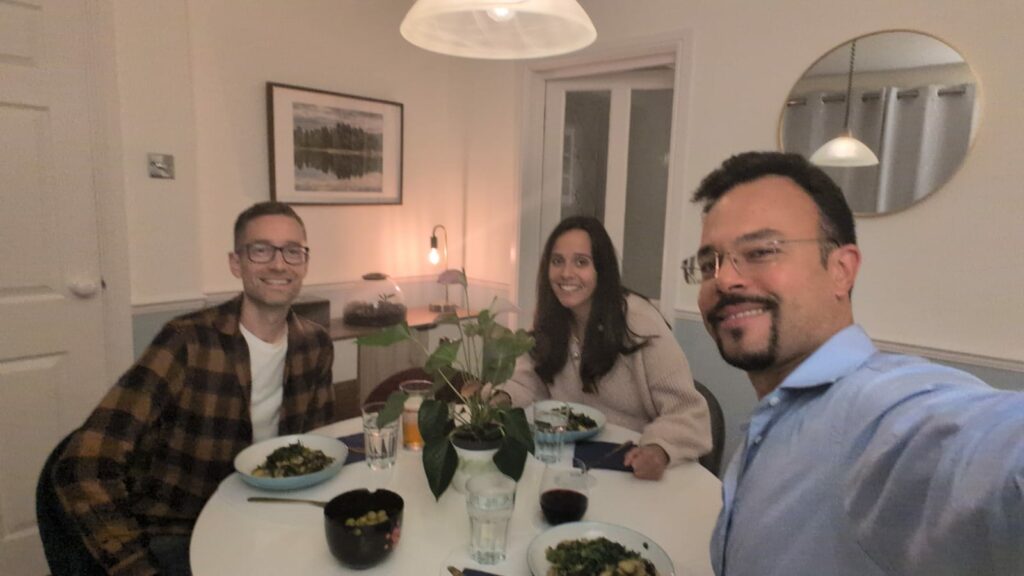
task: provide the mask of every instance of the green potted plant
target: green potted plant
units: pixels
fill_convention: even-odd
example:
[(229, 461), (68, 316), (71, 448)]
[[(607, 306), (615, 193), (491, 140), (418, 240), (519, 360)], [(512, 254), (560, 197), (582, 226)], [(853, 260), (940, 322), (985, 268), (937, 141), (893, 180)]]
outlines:
[[(524, 410), (511, 406), (507, 395), (500, 392), (501, 385), (512, 375), (517, 358), (532, 349), (535, 340), (523, 329), (513, 331), (496, 320), (499, 312), (496, 298), (492, 305), (470, 317), (460, 317), (456, 312), (439, 315), (437, 323), (457, 326), (459, 334), (457, 339), (443, 339), (433, 351), (428, 350), (412, 333), (405, 321), (358, 339), (358, 344), (368, 346), (388, 346), (401, 341), (413, 341), (429, 355), (424, 369), (435, 378), (435, 398), (422, 402), (418, 417), (420, 432), (424, 440), (423, 467), (431, 490), (438, 499), (452, 482), (458, 470), (465, 472), (474, 465), (464, 457), (473, 449), (494, 450), (491, 461), (498, 470), (517, 481), (522, 476), (527, 456), (534, 449), (532, 436)], [(408, 395), (399, 390), (390, 395), (380, 417), (385, 422), (398, 419)], [(439, 282), (462, 284), (466, 310), (469, 306), (468, 289), (464, 271), (449, 270), (441, 274)], [(457, 399), (454, 406), (437, 398), (444, 388), (451, 392), (447, 396)]]

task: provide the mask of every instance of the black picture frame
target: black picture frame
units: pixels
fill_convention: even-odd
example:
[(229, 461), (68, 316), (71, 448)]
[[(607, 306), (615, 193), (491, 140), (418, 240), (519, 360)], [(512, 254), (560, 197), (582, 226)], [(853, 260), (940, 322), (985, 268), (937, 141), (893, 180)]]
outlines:
[(401, 103), (284, 84), (267, 82), (268, 137), (271, 199), (291, 204), (362, 205), (396, 205), (402, 203), (403, 107)]

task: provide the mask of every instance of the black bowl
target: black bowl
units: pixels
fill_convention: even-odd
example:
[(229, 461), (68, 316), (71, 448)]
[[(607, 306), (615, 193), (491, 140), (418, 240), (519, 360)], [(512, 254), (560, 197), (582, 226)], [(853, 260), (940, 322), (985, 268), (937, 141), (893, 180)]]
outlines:
[[(333, 556), (349, 567), (359, 569), (374, 566), (388, 556), (399, 542), (404, 504), (402, 497), (393, 492), (383, 489), (372, 492), (366, 489), (359, 489), (343, 493), (329, 501), (324, 510), (325, 531), (328, 545)], [(383, 511), (387, 514), (386, 520), (366, 525), (351, 525), (356, 520), (363, 517), (368, 513)]]

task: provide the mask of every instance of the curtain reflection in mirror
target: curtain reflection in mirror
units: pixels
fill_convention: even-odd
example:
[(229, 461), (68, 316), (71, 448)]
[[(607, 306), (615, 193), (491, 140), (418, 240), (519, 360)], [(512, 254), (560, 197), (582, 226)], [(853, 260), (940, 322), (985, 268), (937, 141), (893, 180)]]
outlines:
[[(850, 128), (879, 157), (880, 165), (860, 168), (824, 168), (844, 191), (854, 211), (867, 213), (895, 211), (909, 206), (946, 182), (956, 170), (965, 156), (970, 142), (975, 104), (975, 84), (944, 85), (930, 84), (905, 90), (893, 86), (853, 92), (850, 114)], [(785, 150), (807, 156), (842, 129), (846, 95), (830, 91), (815, 91), (789, 98), (783, 117), (783, 146)]]

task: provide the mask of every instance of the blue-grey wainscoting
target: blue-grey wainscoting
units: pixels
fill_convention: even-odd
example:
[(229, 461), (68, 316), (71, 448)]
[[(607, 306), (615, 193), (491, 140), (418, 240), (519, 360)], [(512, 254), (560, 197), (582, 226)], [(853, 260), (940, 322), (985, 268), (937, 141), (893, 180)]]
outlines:
[[(742, 425), (746, 423), (757, 402), (752, 386), (744, 373), (728, 365), (721, 359), (716, 346), (699, 320), (684, 318), (676, 318), (674, 333), (686, 354), (695, 379), (707, 386), (716, 396), (722, 406), (726, 422), (726, 439), (723, 462), (728, 462), (742, 438), (740, 431)], [(971, 373), (996, 388), (1024, 391), (1024, 371), (932, 358), (934, 361), (949, 365)]]

